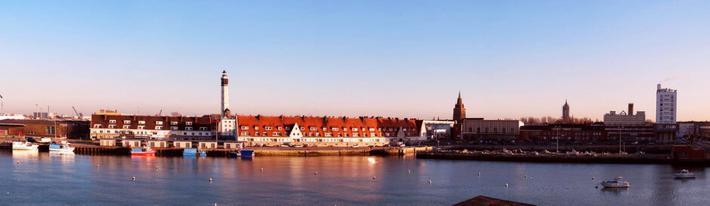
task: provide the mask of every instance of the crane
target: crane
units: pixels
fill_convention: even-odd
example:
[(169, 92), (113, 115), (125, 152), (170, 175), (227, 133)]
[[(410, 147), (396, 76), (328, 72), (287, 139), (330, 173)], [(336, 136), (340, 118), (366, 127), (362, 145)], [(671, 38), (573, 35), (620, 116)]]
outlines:
[(160, 109), (159, 114), (158, 112), (157, 116), (161, 116), (162, 114), (163, 109)]
[(72, 106), (72, 108), (75, 113), (79, 119), (82, 119), (83, 117), (84, 116), (80, 113), (79, 113), (75, 107), (76, 106)]

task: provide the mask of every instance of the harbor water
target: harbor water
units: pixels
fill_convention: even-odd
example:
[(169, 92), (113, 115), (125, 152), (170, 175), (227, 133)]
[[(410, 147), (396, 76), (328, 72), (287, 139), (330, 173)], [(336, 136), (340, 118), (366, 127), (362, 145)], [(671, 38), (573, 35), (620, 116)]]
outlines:
[[(540, 205), (707, 205), (710, 201), (710, 184), (708, 168), (688, 168), (698, 176), (694, 180), (675, 180), (672, 173), (688, 167), (675, 167), (668, 165), (638, 164), (570, 164), (432, 160), (416, 159), (412, 157), (370, 157), (364, 156), (342, 157), (255, 157), (251, 160), (193, 157), (178, 158), (111, 156), (55, 155), (44, 153), (6, 152), (0, 154), (0, 205), (242, 205), (450, 205), (480, 195)], [(632, 184), (631, 189), (605, 190), (596, 187), (601, 180), (622, 176)]]

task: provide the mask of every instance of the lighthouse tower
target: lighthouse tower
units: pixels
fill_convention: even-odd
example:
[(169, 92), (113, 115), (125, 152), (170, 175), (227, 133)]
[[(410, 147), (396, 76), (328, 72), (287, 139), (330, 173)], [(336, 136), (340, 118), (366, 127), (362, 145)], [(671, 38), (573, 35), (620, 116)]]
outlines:
[(226, 140), (236, 140), (237, 136), (236, 135), (237, 124), (236, 115), (232, 115), (232, 114), (229, 108), (228, 82), (228, 77), (226, 71), (223, 70), (221, 78), (221, 111), (220, 113), (221, 119), (218, 126), (219, 136)]
[(226, 113), (229, 111), (229, 103), (228, 84), (228, 76), (225, 70), (223, 70), (221, 78), (221, 115), (223, 118), (230, 115)]

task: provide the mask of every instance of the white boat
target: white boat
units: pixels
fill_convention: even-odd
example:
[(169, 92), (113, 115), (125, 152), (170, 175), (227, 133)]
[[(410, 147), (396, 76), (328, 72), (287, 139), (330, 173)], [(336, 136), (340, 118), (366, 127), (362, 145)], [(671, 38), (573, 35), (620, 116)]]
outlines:
[(695, 178), (695, 174), (686, 169), (684, 169), (679, 172), (674, 174), (675, 179), (691, 179)]
[(31, 142), (13, 142), (12, 147), (13, 150), (38, 150), (38, 145), (30, 143)]
[(630, 183), (627, 181), (623, 180), (623, 178), (622, 177), (618, 177), (613, 180), (609, 180), (601, 182), (601, 185), (605, 188), (628, 188), (630, 187)]
[(49, 147), (49, 151), (50, 153), (65, 154), (74, 154), (74, 147), (69, 146), (69, 144), (50, 144)]

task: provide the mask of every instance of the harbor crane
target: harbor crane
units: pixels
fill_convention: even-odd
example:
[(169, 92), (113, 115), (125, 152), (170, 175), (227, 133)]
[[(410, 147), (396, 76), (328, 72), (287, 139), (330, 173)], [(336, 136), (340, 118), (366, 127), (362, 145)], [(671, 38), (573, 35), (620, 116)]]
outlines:
[(76, 106), (72, 106), (72, 108), (75, 113), (79, 119), (82, 119), (83, 118), (83, 114), (78, 112), (76, 108), (74, 107)]

